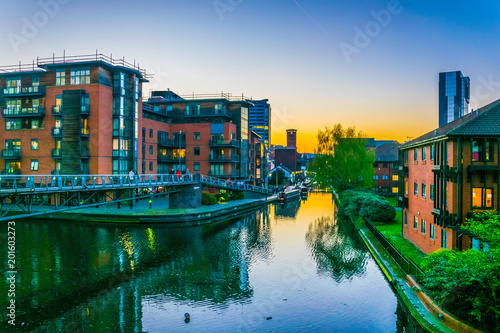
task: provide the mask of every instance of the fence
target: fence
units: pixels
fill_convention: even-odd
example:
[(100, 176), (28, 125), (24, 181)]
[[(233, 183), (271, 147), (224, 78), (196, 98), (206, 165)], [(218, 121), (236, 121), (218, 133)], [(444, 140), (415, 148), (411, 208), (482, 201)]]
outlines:
[(365, 223), (367, 227), (375, 237), (382, 245), (388, 252), (401, 268), (404, 272), (414, 277), (417, 283), (421, 283), (425, 276), (423, 272), (417, 264), (413, 260), (405, 258), (385, 237), (369, 220), (365, 218)]

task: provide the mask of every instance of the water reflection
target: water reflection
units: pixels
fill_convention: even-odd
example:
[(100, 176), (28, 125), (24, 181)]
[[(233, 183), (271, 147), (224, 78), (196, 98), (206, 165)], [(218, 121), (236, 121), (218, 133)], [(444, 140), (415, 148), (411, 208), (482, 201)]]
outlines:
[(297, 199), (291, 201), (274, 205), (275, 209), (275, 217), (279, 217), (289, 219), (293, 219), (296, 217), (299, 210), (301, 206), (301, 200)]
[(322, 216), (311, 223), (305, 236), (306, 242), (312, 249), (317, 265), (319, 274), (327, 275), (338, 283), (342, 282), (345, 279), (350, 279), (354, 276), (361, 276), (365, 273), (366, 261), (370, 256), (364, 244), (359, 237), (352, 237), (355, 230), (351, 223), (336, 220), (333, 216)]

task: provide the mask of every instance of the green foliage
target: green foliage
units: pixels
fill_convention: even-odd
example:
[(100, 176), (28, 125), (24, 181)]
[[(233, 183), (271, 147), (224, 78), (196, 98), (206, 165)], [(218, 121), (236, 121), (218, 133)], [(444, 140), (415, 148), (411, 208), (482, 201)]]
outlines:
[(286, 172), (281, 169), (278, 169), (273, 172), (271, 177), (268, 179), (270, 185), (274, 185), (275, 186), (277, 181), (277, 185), (283, 185), (287, 180), (285, 173)]
[(245, 198), (245, 192), (238, 192), (237, 196), (240, 200)]
[(217, 199), (215, 195), (208, 193), (202, 193), (202, 205), (212, 205), (216, 204), (218, 200)]
[(319, 130), (317, 137), (318, 145), (315, 153), (319, 155), (315, 158), (308, 171), (322, 188), (333, 187), (338, 193), (349, 189), (362, 188), (373, 188), (373, 174), (374, 152), (366, 150), (366, 139), (362, 132), (357, 132), (355, 128), (351, 127), (344, 129), (340, 123), (332, 127), (326, 127), (324, 131)]
[(474, 250), (461, 252), (448, 250), (439, 250), (427, 256), (422, 263), (426, 276), (424, 283), (425, 289), (446, 309), (461, 318), (471, 322), (475, 326), (479, 328), (494, 331), (500, 331), (500, 261), (493, 254)]
[[(492, 251), (498, 252), (500, 248), (500, 216), (498, 213), (489, 211), (485, 211), (481, 212), (474, 212), (474, 218), (466, 220), (465, 229), (469, 230), (472, 234), (479, 238), (485, 240), (489, 244)], [(500, 257), (500, 253), (496, 255)]]
[(395, 207), (383, 198), (369, 191), (362, 191), (348, 190), (341, 193), (342, 210), (344, 214), (350, 217), (352, 221), (356, 221), (360, 217), (366, 217), (373, 222), (387, 222), (385, 223), (393, 222), (396, 215)]

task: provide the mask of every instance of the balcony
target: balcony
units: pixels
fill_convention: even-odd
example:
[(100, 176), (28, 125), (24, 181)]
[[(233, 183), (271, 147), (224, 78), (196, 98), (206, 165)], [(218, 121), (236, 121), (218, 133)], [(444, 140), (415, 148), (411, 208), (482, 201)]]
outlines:
[(84, 115), (89, 115), (90, 113), (90, 105), (82, 105), (81, 108), (81, 114)]
[(51, 133), (52, 137), (57, 138), (61, 138), (62, 136), (62, 128), (58, 127), (54, 127), (51, 129)]
[(16, 160), (21, 159), (21, 149), (3, 149), (1, 152), (1, 158), (6, 159), (12, 160)]
[(60, 175), (62, 174), (60, 169), (55, 169), (51, 171), (51, 175)]
[[(161, 163), (178, 163), (179, 161), (179, 157), (173, 157), (169, 155), (158, 154), (157, 157), (157, 161)], [(185, 157), (181, 158), (180, 157), (180, 162), (183, 163), (185, 163), (186, 159)]]
[(62, 105), (57, 105), (59, 106), (52, 106), (52, 115), (56, 116), (61, 115), (62, 115)]
[(44, 116), (45, 114), (45, 108), (43, 107), (37, 107), (23, 108), (17, 107), (19, 108), (7, 108), (3, 109), (2, 114), (5, 117), (37, 117)]
[(113, 129), (113, 136), (116, 137), (127, 137), (127, 139), (130, 135), (130, 130), (128, 129)]
[(240, 156), (238, 155), (233, 155), (231, 156), (211, 156), (209, 160), (212, 163), (222, 163), (239, 162), (240, 160)]
[(30, 96), (41, 96), (45, 95), (45, 87), (43, 86), (30, 86), (28, 87), (10, 87), (2, 89), (0, 92), (3, 97), (9, 97)]
[(186, 141), (184, 140), (179, 141), (178, 139), (174, 140), (164, 138), (160, 138), (158, 141), (158, 146), (163, 147), (168, 147), (179, 148), (179, 144), (181, 148), (185, 148), (186, 146)]
[(2, 169), (1, 171), (1, 175), (21, 175), (21, 170), (19, 169)]
[(128, 157), (129, 153), (128, 155), (128, 150), (113, 150), (112, 155), (114, 157)]
[(52, 149), (51, 152), (51, 157), (55, 159), (63, 158), (62, 157), (62, 149), (58, 148), (54, 149)]
[(83, 137), (89, 137), (89, 132), (90, 132), (88, 127), (84, 127), (80, 129), (80, 135)]
[(232, 139), (233, 140), (210, 140), (209, 143), (210, 147), (238, 147), (240, 146), (240, 142), (241, 141)]

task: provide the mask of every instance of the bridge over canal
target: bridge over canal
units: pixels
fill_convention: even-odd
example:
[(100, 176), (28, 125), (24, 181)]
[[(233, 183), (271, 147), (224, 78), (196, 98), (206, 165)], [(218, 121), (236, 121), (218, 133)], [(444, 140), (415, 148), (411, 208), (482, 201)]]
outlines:
[(202, 187), (212, 187), (235, 191), (243, 191), (258, 197), (268, 196), (272, 194), (271, 190), (251, 185), (237, 185), (228, 181), (195, 173), (187, 175), (154, 174), (136, 175), (132, 177), (128, 175), (9, 175), (0, 177), (0, 221), (36, 216), (62, 211), (102, 205), (113, 203), (130, 205), (131, 210), (135, 201), (155, 197), (168, 197), (169, 208), (193, 208), (201, 205), (201, 193)]

